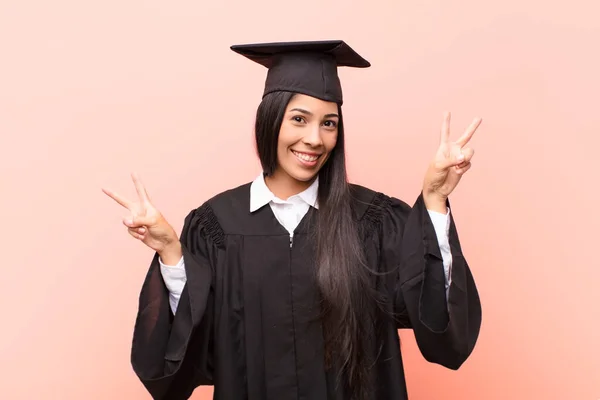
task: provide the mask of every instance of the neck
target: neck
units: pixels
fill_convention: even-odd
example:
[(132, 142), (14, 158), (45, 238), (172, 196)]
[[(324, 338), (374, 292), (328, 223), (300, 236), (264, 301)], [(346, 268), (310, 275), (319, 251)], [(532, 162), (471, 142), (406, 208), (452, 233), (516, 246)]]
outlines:
[(283, 171), (278, 170), (270, 176), (265, 177), (265, 182), (270, 191), (276, 196), (282, 200), (286, 200), (290, 197), (302, 192), (308, 188), (313, 183), (317, 176), (308, 181), (300, 181), (291, 177)]

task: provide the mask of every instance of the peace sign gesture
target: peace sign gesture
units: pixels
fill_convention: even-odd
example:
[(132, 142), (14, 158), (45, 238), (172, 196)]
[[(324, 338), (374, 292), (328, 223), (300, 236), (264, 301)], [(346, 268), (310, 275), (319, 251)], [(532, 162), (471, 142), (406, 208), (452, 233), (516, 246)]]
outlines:
[(153, 205), (143, 184), (140, 179), (136, 174), (132, 174), (132, 178), (139, 198), (135, 201), (130, 201), (115, 193), (107, 189), (102, 189), (103, 192), (129, 211), (130, 215), (123, 220), (124, 225), (128, 228), (129, 234), (160, 254), (168, 246), (173, 243), (178, 242), (177, 234), (171, 226), (157, 209)]
[(424, 196), (430, 198), (435, 197), (438, 202), (443, 202), (445, 207), (445, 201), (458, 184), (463, 175), (471, 168), (471, 160), (474, 154), (474, 150), (466, 146), (481, 123), (481, 118), (476, 118), (467, 129), (460, 138), (455, 141), (450, 141), (450, 114), (448, 111), (444, 116), (441, 130), (440, 145), (428, 169), (424, 180), (423, 189)]

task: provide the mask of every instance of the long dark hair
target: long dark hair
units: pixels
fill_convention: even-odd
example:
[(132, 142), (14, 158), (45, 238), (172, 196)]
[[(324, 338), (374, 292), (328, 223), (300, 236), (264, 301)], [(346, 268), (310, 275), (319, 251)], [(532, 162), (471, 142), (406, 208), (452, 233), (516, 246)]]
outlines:
[[(350, 186), (347, 178), (343, 121), (340, 106), (338, 106), (339, 117), (337, 144), (319, 173), (318, 214), (316, 225), (316, 249), (317, 283), (322, 303), (322, 320), (325, 343), (325, 366), (338, 369), (352, 398), (367, 399), (372, 389), (370, 369), (373, 363), (375, 311), (376, 295), (371, 289), (369, 274), (365, 264), (358, 226), (352, 210)], [(264, 97), (257, 111), (255, 126), (257, 150), (265, 175), (273, 174), (277, 166), (277, 147), (279, 132), (287, 105), (295, 94), (288, 92), (274, 92)]]

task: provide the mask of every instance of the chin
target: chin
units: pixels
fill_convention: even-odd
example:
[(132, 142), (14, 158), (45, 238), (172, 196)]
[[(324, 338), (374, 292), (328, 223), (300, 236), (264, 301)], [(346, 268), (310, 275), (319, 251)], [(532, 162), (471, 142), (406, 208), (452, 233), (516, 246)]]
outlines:
[(307, 172), (309, 171), (290, 171), (289, 170), (288, 175), (297, 181), (306, 182), (310, 181), (315, 178), (318, 173), (318, 171), (314, 172), (314, 171)]

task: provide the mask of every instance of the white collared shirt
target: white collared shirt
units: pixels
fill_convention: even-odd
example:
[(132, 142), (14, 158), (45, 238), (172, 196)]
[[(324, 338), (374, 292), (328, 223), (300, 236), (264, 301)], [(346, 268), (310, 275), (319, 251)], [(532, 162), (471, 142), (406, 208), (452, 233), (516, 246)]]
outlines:
[(293, 238), (293, 232), (308, 211), (310, 207), (318, 208), (317, 200), (318, 194), (318, 178), (306, 189), (302, 192), (292, 196), (285, 200), (279, 198), (274, 195), (267, 186), (263, 174), (260, 174), (253, 182), (250, 189), (250, 212), (253, 212), (269, 204), (275, 216), (280, 223), (289, 233)]
[[(262, 172), (252, 183), (250, 189), (250, 212), (253, 212), (268, 204), (279, 222), (289, 233), (291, 239), (295, 229), (311, 207), (318, 209), (318, 178), (304, 191), (285, 200), (277, 198), (267, 186)], [(428, 210), (430, 216), (433, 223), (443, 259), (446, 282), (446, 295), (448, 295), (450, 284), (450, 276), (452, 257), (450, 251), (448, 235), (449, 229), (449, 216), (450, 210), (444, 214)], [(161, 272), (166, 286), (170, 294), (170, 302), (171, 310), (175, 313), (182, 292), (186, 282), (185, 264), (182, 257), (176, 265), (172, 266), (166, 265), (159, 259)]]

